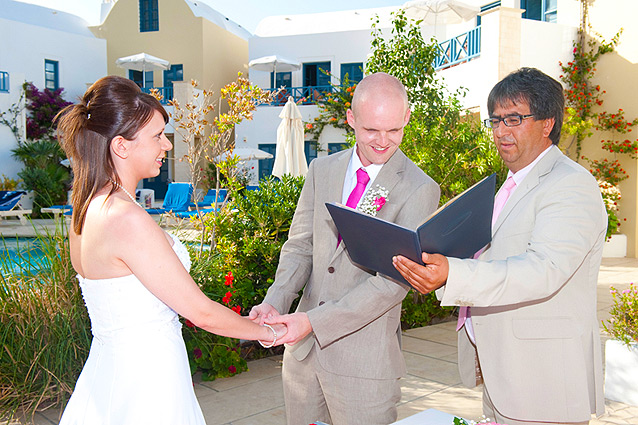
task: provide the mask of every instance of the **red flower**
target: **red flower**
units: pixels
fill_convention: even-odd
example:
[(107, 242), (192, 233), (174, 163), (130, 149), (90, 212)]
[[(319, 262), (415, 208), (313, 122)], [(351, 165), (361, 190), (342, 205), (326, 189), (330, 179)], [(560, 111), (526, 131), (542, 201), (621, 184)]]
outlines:
[(185, 323), (187, 327), (193, 328), (196, 326), (189, 320), (187, 319), (186, 318)]
[(225, 277), (225, 285), (228, 286), (233, 287), (233, 280), (234, 278), (232, 274), (232, 271), (229, 271), (227, 275)]
[(193, 352), (195, 359), (197, 359), (201, 358), (203, 353), (202, 352), (200, 348), (195, 348), (193, 351)]
[(231, 300), (232, 294), (231, 292), (227, 292), (223, 298), (222, 297), (222, 302), (226, 304), (229, 304), (230, 300)]
[(235, 306), (231, 308), (234, 311), (238, 314), (241, 315), (241, 306), (237, 305), (239, 306)]
[(235, 374), (237, 370), (235, 366), (233, 365), (232, 365), (228, 367), (228, 369), (231, 374)]

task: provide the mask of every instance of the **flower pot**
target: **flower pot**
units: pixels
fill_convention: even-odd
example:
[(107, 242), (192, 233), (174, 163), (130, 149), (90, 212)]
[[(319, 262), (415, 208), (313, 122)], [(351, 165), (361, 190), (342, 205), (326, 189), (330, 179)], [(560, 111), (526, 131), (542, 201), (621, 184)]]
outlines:
[(605, 397), (608, 399), (631, 405), (638, 406), (638, 344), (633, 343), (628, 347), (623, 343), (617, 340), (607, 340), (605, 347)]
[(625, 257), (627, 252), (627, 236), (623, 234), (612, 234), (610, 240), (605, 242), (603, 249), (603, 257), (607, 258), (616, 257)]

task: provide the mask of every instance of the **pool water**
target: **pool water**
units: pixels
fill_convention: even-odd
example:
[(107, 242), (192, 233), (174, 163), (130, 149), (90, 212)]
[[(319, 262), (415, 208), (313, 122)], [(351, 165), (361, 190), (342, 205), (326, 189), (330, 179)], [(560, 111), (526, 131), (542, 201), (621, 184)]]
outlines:
[(42, 260), (44, 256), (42, 249), (38, 245), (38, 241), (34, 238), (0, 238), (0, 272), (11, 274), (18, 272), (31, 271), (35, 271), (40, 269), (42, 265)]

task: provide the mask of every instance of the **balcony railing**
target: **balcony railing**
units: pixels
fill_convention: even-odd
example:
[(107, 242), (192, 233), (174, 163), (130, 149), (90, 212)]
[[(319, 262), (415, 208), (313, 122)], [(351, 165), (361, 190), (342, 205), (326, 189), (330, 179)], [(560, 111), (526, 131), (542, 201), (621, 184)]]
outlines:
[[(315, 104), (317, 101), (322, 99), (327, 93), (331, 93), (333, 90), (332, 86), (328, 85), (322, 85), (320, 86), (286, 87), (282, 89), (279, 93), (275, 94), (272, 102), (265, 105), (278, 106), (283, 106), (287, 101), (289, 96), (292, 96), (294, 101), (298, 104), (306, 105)], [(279, 89), (268, 89), (269, 91), (274, 92)]]
[(162, 97), (160, 101), (160, 103), (164, 104), (164, 105), (169, 103), (167, 102), (173, 99), (173, 87), (144, 87), (146, 88), (142, 88), (142, 91), (150, 94), (151, 90), (153, 89), (157, 90)]
[(7, 93), (9, 92), (9, 73), (4, 71), (0, 71), (0, 92)]
[(480, 55), (480, 47), (481, 27), (479, 26), (467, 32), (445, 41), (439, 44), (440, 54), (435, 60), (434, 67), (438, 71), (470, 60)]

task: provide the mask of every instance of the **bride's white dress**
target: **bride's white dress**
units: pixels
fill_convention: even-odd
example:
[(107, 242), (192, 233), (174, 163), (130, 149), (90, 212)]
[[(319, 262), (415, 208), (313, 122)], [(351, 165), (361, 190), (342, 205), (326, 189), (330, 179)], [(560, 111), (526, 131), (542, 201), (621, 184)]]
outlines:
[[(90, 316), (93, 336), (89, 356), (62, 417), (60, 425), (153, 424), (179, 425), (206, 424), (195, 396), (185, 347), (177, 314), (145, 288), (141, 282), (133, 275), (116, 278), (95, 280), (85, 279), (78, 275), (83, 296)], [(176, 237), (172, 236), (174, 243), (173, 248), (185, 268), (190, 269), (190, 260), (187, 250)]]

